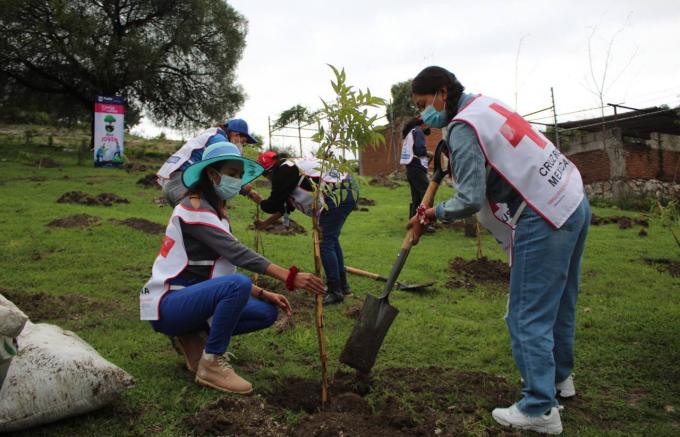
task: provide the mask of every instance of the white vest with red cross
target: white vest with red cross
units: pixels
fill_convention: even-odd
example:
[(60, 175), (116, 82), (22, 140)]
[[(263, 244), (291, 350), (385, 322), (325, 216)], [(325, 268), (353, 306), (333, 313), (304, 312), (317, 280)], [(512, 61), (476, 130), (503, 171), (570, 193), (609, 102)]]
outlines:
[[(347, 178), (347, 173), (340, 173), (335, 170), (325, 171), (322, 178), (320, 170), (322, 164), (321, 160), (314, 158), (297, 158), (299, 159), (288, 160), (284, 161), (281, 165), (297, 167), (301, 175), (297, 185), (290, 195), (289, 200), (298, 210), (311, 217), (313, 214), (313, 192), (305, 189), (301, 187), (305, 177), (318, 179), (322, 180), (325, 184), (332, 184), (341, 182)], [(320, 211), (323, 204), (323, 196), (321, 196), (320, 203)]]
[(517, 191), (528, 205), (556, 229), (560, 228), (580, 204), (584, 196), (584, 189), (580, 173), (574, 164), (565, 156), (542, 134), (536, 130), (519, 115), (497, 100), (481, 95), (476, 97), (461, 110), (452, 121), (465, 123), (471, 126), (475, 132), (487, 163), (508, 183)]
[[(140, 320), (159, 320), (159, 305), (162, 298), (171, 288), (168, 282), (182, 273), (190, 263), (185, 248), (179, 220), (192, 224), (200, 224), (217, 228), (231, 235), (229, 223), (226, 219), (221, 219), (212, 211), (204, 209), (190, 209), (181, 204), (176, 206), (167, 227), (160, 251), (153, 265), (151, 278), (142, 289), (140, 295)], [(236, 273), (236, 267), (224, 258), (219, 258), (212, 263), (211, 278)], [(204, 265), (209, 261), (192, 261), (197, 264)]]
[(170, 178), (171, 174), (182, 166), (185, 162), (189, 161), (194, 150), (205, 148), (207, 143), (210, 138), (223, 130), (216, 128), (208, 128), (189, 140), (178, 150), (174, 154), (170, 156), (157, 173), (157, 177), (159, 178), (159, 183)]

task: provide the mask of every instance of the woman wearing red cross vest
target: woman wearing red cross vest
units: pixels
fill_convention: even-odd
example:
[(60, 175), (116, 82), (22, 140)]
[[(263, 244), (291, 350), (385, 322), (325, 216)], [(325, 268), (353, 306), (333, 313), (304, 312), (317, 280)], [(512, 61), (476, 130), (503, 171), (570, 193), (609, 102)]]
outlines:
[(207, 146), (199, 162), (194, 163), (182, 172), (182, 182), (188, 189), (187, 194), (173, 210), (160, 251), (153, 264), (151, 277), (140, 292), (140, 319), (149, 321), (155, 331), (174, 337), (177, 346), (185, 356), (188, 369), (196, 374), (195, 382), (228, 392), (246, 394), (252, 391), (252, 385), (236, 373), (229, 362), (227, 351), (232, 336), (260, 330), (272, 325), (277, 317), (277, 307), (290, 315), (291, 309), (286, 297), (265, 290), (253, 284), (247, 276), (236, 273), (236, 266), (285, 282), (287, 289), (303, 288), (318, 294), (324, 294), (323, 281), (313, 274), (299, 272), (295, 266), (287, 269), (273, 263), (245, 246), (234, 237), (225, 213), (225, 201), (235, 197), (243, 186), (258, 177), (264, 169), (256, 163), (243, 157), (236, 145), (223, 141)]
[(554, 434), (563, 432), (556, 396), (568, 397), (576, 395), (573, 381), (575, 316), (581, 261), (590, 220), (590, 210), (578, 169), (543, 135), (506, 105), (490, 97), (464, 93), (464, 88), (454, 75), (445, 69), (433, 66), (424, 69), (412, 80), (412, 100), (419, 110), (424, 123), (433, 128), (447, 128), (446, 138), (450, 152), (451, 171), (456, 184), (456, 195), (432, 208), (421, 207), (409, 223), (417, 242), (423, 231), (423, 224), (436, 220), (445, 222), (476, 214), (481, 222), (510, 254), (511, 272), (507, 319), (513, 355), (523, 381), (523, 398), (508, 408), (495, 408), (491, 415), (502, 425)]

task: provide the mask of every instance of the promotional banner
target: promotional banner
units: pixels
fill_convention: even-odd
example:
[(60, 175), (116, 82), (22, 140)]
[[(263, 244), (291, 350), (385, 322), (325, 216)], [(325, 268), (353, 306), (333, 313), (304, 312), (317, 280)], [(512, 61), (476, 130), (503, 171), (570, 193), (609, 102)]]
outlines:
[(113, 97), (97, 96), (95, 103), (94, 114), (94, 163), (96, 167), (119, 167), (123, 162), (124, 118), (124, 99), (121, 97)]

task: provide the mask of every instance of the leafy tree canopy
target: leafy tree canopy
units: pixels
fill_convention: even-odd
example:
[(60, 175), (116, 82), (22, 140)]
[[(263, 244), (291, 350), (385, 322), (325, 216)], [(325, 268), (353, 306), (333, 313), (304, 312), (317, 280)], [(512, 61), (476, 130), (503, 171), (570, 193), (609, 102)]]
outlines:
[(418, 113), (417, 109), (411, 100), (411, 79), (394, 84), (391, 88), (391, 95), (392, 99), (391, 103), (386, 105), (386, 114), (388, 121), (398, 120), (402, 118), (408, 118), (416, 116)]
[(286, 110), (282, 111), (278, 118), (273, 125), (274, 129), (279, 129), (293, 123), (300, 124), (307, 124), (315, 122), (318, 111), (313, 111), (305, 107), (298, 104)]
[(159, 124), (178, 128), (189, 127), (220, 121), (235, 113), (244, 100), (242, 89), (235, 82), (235, 69), (244, 49), (247, 23), (244, 17), (223, 0), (0, 0), (0, 79), (5, 78), (2, 83), (13, 83), (37, 92), (67, 96), (85, 111), (91, 111), (95, 95), (124, 96), (132, 112), (138, 114), (142, 110)]

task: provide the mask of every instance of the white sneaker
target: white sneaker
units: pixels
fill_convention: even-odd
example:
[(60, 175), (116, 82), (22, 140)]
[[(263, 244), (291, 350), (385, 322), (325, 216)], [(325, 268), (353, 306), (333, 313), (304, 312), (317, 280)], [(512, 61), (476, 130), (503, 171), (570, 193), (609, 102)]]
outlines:
[(561, 434), (563, 430), (558, 407), (552, 407), (549, 413), (538, 416), (528, 416), (522, 413), (517, 407), (514, 403), (510, 408), (497, 408), (492, 411), (493, 418), (500, 424), (504, 426), (509, 426), (515, 428), (534, 431), (539, 433), (554, 434)]
[(572, 397), (576, 395), (575, 387), (573, 379), (573, 373), (563, 381), (556, 384), (556, 390), (558, 395), (563, 398), (568, 398)]

